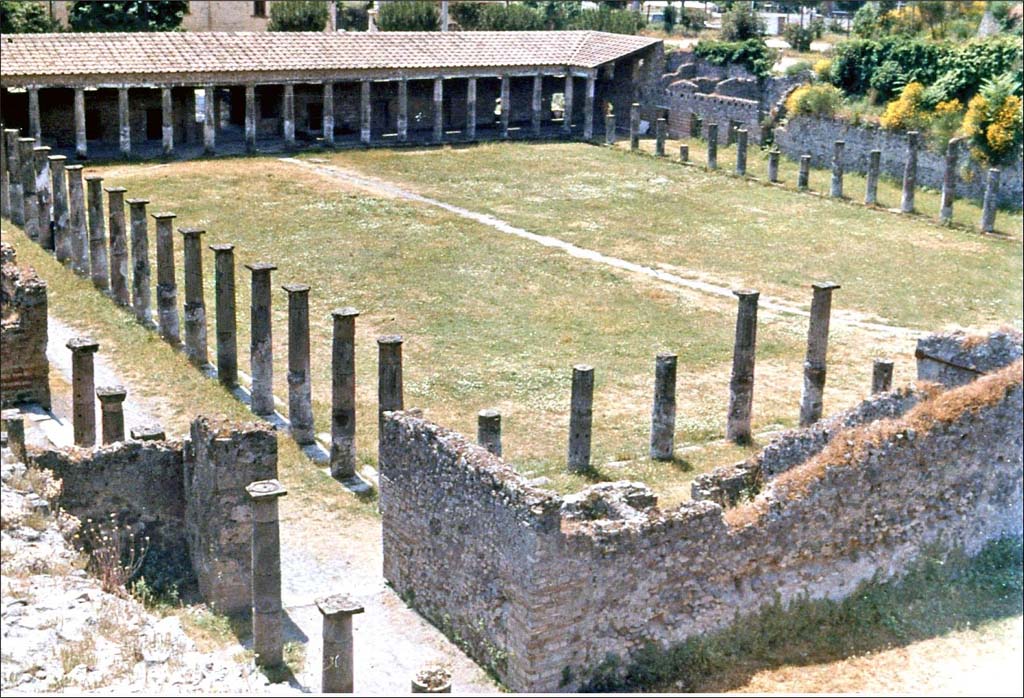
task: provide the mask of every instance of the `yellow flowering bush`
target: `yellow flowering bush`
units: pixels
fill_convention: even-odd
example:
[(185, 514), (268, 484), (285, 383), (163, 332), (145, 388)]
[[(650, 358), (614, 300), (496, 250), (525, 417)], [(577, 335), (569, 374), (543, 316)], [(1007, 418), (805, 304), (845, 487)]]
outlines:
[(794, 116), (799, 114), (832, 117), (843, 101), (842, 91), (829, 84), (817, 84), (815, 85), (804, 85), (796, 89), (790, 94), (785, 103), (787, 114)]
[(993, 81), (984, 85), (981, 91), (970, 100), (962, 127), (964, 134), (970, 141), (972, 154), (984, 164), (1000, 164), (1013, 158), (1020, 143), (1024, 129), (1021, 98), (1012, 93), (1013, 89), (1007, 89), (1007, 85), (1000, 85), (998, 81)]
[(927, 122), (927, 116), (922, 107), (922, 98), (924, 94), (924, 86), (918, 82), (911, 82), (904, 87), (899, 98), (890, 102), (886, 107), (885, 111), (880, 118), (880, 123), (883, 128), (893, 130), (903, 130), (923, 127)]
[(819, 80), (826, 81), (829, 79), (832, 64), (832, 60), (828, 58), (822, 58), (813, 63), (813, 71)]

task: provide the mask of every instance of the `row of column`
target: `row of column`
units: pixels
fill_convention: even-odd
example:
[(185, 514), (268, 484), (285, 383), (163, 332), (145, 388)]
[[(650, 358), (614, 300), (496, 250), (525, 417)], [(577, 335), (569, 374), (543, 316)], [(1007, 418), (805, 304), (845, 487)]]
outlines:
[[(957, 175), (961, 138), (952, 138), (947, 145), (939, 218), (940, 223), (948, 224), (952, 221), (953, 205), (956, 197)], [(912, 213), (915, 209), (915, 200), (917, 169), (920, 144), (919, 132), (910, 131), (902, 184), (900, 213)], [(982, 207), (980, 226), (981, 232), (993, 232), (1001, 169), (989, 168), (987, 175)], [(832, 145), (830, 198), (843, 198), (844, 160), (845, 141), (838, 140)], [(880, 174), (881, 150), (870, 151), (866, 178), (865, 205), (876, 206), (878, 181)], [(736, 130), (736, 156), (735, 173), (740, 176), (747, 175), (748, 130), (741, 128)], [(707, 167), (712, 170), (717, 169), (718, 125), (710, 122), (707, 126)], [(655, 156), (664, 157), (667, 128), (667, 120), (659, 117), (655, 124)], [(798, 190), (805, 191), (809, 188), (811, 156), (805, 153), (800, 159), (797, 183)], [(631, 149), (639, 149), (639, 104), (633, 104), (631, 118)], [(773, 148), (768, 154), (768, 182), (778, 183), (779, 151)], [(689, 161), (689, 146), (684, 144), (680, 148), (680, 161)]]
[[(204, 97), (203, 146), (205, 154), (215, 154), (217, 137), (216, 88), (213, 84), (202, 87)], [(119, 152), (128, 158), (132, 152), (131, 110), (128, 86), (117, 89)], [(161, 87), (161, 133), (163, 154), (168, 157), (174, 153), (174, 107), (172, 87)], [(85, 159), (88, 155), (84, 88), (75, 88), (73, 103), (76, 151), (77, 158)], [(287, 147), (296, 146), (296, 129), (294, 85), (286, 82), (283, 86), (282, 107), (282, 137)], [(245, 85), (244, 137), (246, 149), (253, 152), (256, 148), (257, 122), (255, 84)], [(335, 143), (334, 82), (323, 82), (323, 107), (322, 126), (324, 142), (331, 146)], [(360, 82), (360, 139), (365, 145), (371, 142), (372, 107), (370, 79)], [(443, 103), (445, 78), (433, 78), (433, 140), (439, 142), (445, 139)], [(592, 75), (585, 75), (583, 139), (593, 138), (593, 119), (596, 78)], [(467, 78), (467, 106), (465, 138), (471, 141), (477, 137), (477, 116), (476, 105), (477, 77)], [(398, 81), (398, 106), (397, 125), (398, 141), (405, 141), (408, 137), (408, 78)], [(41, 145), (41, 133), (39, 103), (39, 88), (28, 88), (29, 130), (36, 145)], [(510, 75), (502, 75), (501, 80), (501, 114), (499, 126), (501, 137), (508, 138), (511, 107)], [(533, 76), (533, 89), (531, 103), (531, 128), (534, 135), (540, 134), (543, 74)], [(574, 80), (571, 74), (565, 76), (565, 119), (561, 130), (567, 134), (572, 132)]]

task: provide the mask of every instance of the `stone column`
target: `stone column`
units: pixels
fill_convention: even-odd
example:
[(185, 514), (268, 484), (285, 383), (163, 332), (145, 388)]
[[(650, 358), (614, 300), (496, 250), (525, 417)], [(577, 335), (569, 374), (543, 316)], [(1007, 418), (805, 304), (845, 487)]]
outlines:
[(76, 157), (79, 159), (86, 159), (88, 155), (84, 93), (83, 88), (76, 88), (74, 91), (74, 117), (76, 148)]
[(27, 463), (27, 454), (25, 441), (24, 422), (24, 417), (15, 409), (3, 410), (2, 417), (8, 440), (8, 447), (15, 460), (22, 463)]
[(565, 75), (564, 94), (564, 114), (562, 128), (562, 132), (567, 135), (571, 134), (574, 105), (574, 79), (570, 71)]
[(832, 162), (832, 174), (830, 192), (831, 198), (842, 198), (843, 194), (843, 176), (844, 172), (842, 159), (845, 142), (840, 140), (834, 142)]
[(372, 108), (370, 99), (372, 82), (366, 80), (361, 81), (360, 106), (360, 135), (361, 143), (368, 146), (371, 142), (372, 129), (371, 128)]
[(286, 148), (294, 148), (296, 144), (295, 135), (294, 86), (287, 82), (283, 87), (282, 116), (282, 134)]
[(332, 311), (333, 323), (332, 366), (332, 397), (330, 465), (332, 476), (337, 479), (352, 478), (356, 472), (356, 439), (355, 354), (355, 320), (359, 313), (355, 308), (347, 307)]
[(161, 90), (161, 110), (162, 132), (162, 152), (165, 157), (169, 157), (173, 155), (174, 147), (174, 121), (172, 89), (164, 86)]
[(804, 379), (800, 413), (800, 426), (808, 426), (818, 421), (821, 417), (823, 409), (823, 393), (826, 379), (827, 357), (827, 350), (832, 292), (841, 287), (833, 282), (813, 283), (813, 294), (808, 331), (807, 350), (804, 366)]
[(907, 158), (904, 171), (901, 204), (901, 212), (910, 213), (914, 211), (914, 201), (915, 193), (919, 143), (917, 131), (907, 131)]
[(216, 128), (217, 124), (216, 103), (216, 94), (214, 86), (208, 85), (204, 87), (204, 119), (203, 130), (204, 154), (209, 155), (214, 155), (216, 151)]
[(252, 482), (246, 488), (252, 507), (252, 618), (253, 646), (256, 664), (262, 667), (275, 667), (283, 664), (283, 613), (281, 589), (281, 571), (278, 498), (288, 493), (277, 479)]
[(799, 169), (797, 183), (798, 190), (805, 191), (809, 188), (809, 180), (811, 156), (805, 154), (800, 157)]
[(697, 114), (691, 111), (690, 126), (690, 137), (699, 138), (703, 128), (703, 119)]
[(218, 381), (230, 390), (238, 385), (237, 372), (236, 305), (235, 283), (234, 246), (229, 243), (208, 246), (215, 254), (215, 309)]
[(778, 174), (779, 168), (780, 152), (773, 148), (768, 155), (768, 181), (772, 183), (776, 183), (779, 181)]
[(674, 436), (676, 409), (676, 379), (677, 355), (664, 353), (656, 356), (655, 385), (650, 442), (650, 457), (655, 460), (672, 460), (674, 453)]
[(27, 89), (28, 102), (29, 136), (33, 138), (36, 146), (42, 146), (40, 113), (39, 100), (39, 88), (31, 87)]
[(631, 150), (637, 150), (639, 147), (639, 137), (640, 115), (639, 109), (640, 105), (636, 103), (631, 104), (630, 117), (630, 146)]
[(252, 377), (251, 396), (251, 409), (253, 413), (264, 416), (275, 414), (275, 405), (273, 391), (273, 369), (271, 272), (278, 267), (269, 263), (258, 263), (245, 266), (251, 271), (251, 292), (250, 369)]
[(999, 168), (989, 168), (987, 176), (982, 208), (981, 222), (980, 226), (982, 232), (990, 233), (994, 231), (995, 220), (998, 196), (1000, 176), (1001, 172)]
[(439, 77), (434, 79), (433, 84), (433, 140), (440, 143), (444, 137), (443, 89), (443, 79)]
[(323, 617), (322, 693), (327, 694), (354, 693), (353, 630), (352, 616), (364, 612), (363, 607), (348, 596), (340, 594), (316, 600), (316, 604)]
[(83, 167), (79, 165), (70, 165), (65, 167), (67, 182), (69, 206), (68, 217), (68, 236), (70, 240), (70, 257), (72, 269), (83, 276), (89, 275), (90, 260), (82, 174)]
[(491, 453), (499, 457), (502, 455), (501, 432), (501, 415), (497, 410), (491, 409), (485, 409), (478, 412), (477, 429), (477, 443)]
[(100, 403), (102, 422), (101, 420), (102, 444), (109, 444), (125, 441), (125, 430), (123, 404), (126, 397), (126, 389), (119, 385), (117, 386), (101, 387), (96, 389), (96, 395)]
[(131, 156), (131, 130), (129, 97), (128, 88), (123, 87), (118, 89), (118, 112), (119, 134), (119, 147), (120, 153), (123, 157), (127, 158)]
[(148, 224), (146, 206), (150, 201), (143, 199), (128, 199), (130, 220), (132, 272), (132, 307), (137, 321), (148, 327), (153, 325), (151, 302), (151, 273), (148, 246)]
[(335, 131), (334, 106), (334, 82), (327, 81), (323, 83), (323, 109), (322, 124), (323, 138), (325, 145), (333, 146), (335, 142), (334, 129)]
[(689, 162), (689, 148), (688, 144), (681, 144), (679, 148), (679, 157), (681, 162), (685, 163)]
[(536, 138), (541, 134), (541, 112), (543, 89), (543, 75), (538, 73), (533, 78), (533, 86), (531, 104), (531, 127), (532, 133)]
[(759, 292), (754, 290), (740, 290), (733, 293), (739, 298), (727, 420), (726, 436), (728, 440), (742, 444), (749, 443), (751, 439), (751, 417), (754, 382), (757, 316)]
[(245, 86), (245, 115), (244, 119), (245, 143), (245, 147), (246, 151), (251, 153), (256, 151), (257, 125), (257, 120), (255, 102), (255, 85), (249, 84)]
[(585, 141), (594, 139), (594, 106), (596, 81), (595, 77), (591, 75), (586, 78), (584, 112), (583, 137)]
[(873, 364), (872, 383), (871, 392), (874, 394), (889, 392), (891, 388), (894, 364), (892, 360), (875, 359)]
[(880, 166), (881, 150), (872, 150), (869, 155), (865, 199), (864, 203), (869, 206), (873, 206), (877, 204), (877, 189), (880, 172)]
[(593, 403), (594, 371), (592, 366), (580, 364), (573, 367), (567, 466), (570, 472), (584, 472), (591, 468), (590, 459)]
[(398, 112), (396, 121), (397, 131), (397, 138), (399, 142), (406, 142), (408, 139), (408, 82), (405, 78), (398, 80)]
[(748, 129), (738, 129), (736, 133), (737, 137), (737, 149), (736, 156), (735, 173), (740, 176), (745, 176), (746, 172), (747, 163)]
[(383, 436), (383, 429), (384, 413), (388, 411), (399, 411), (404, 408), (403, 389), (402, 356), (402, 337), (398, 335), (387, 335), (378, 337), (378, 411), (379, 455)]
[(39, 229), (39, 243), (44, 249), (53, 250), (54, 244), (53, 229), (51, 225), (52, 208), (51, 177), (49, 157), (51, 148), (46, 146), (38, 146), (33, 150), (36, 167), (37, 214)]
[(109, 264), (107, 250), (107, 238), (104, 217), (102, 177), (98, 175), (89, 175), (86, 179), (88, 190), (88, 232), (84, 239), (79, 240), (72, 234), (72, 259), (78, 259), (75, 245), (81, 245), (83, 259), (88, 253), (92, 281), (95, 287), (106, 292), (110, 288), (109, 277)]
[(707, 169), (712, 170), (718, 169), (717, 168), (718, 124), (710, 123), (707, 127)]
[(159, 329), (160, 336), (171, 345), (176, 347), (180, 345), (180, 336), (175, 269), (173, 235), (173, 224), (176, 214), (168, 212), (151, 214), (155, 221), (157, 277), (157, 285), (156, 289)]
[(54, 247), (56, 259), (62, 263), (68, 263), (72, 258), (72, 252), (69, 221), (69, 206), (66, 175), (65, 170), (66, 157), (61, 155), (49, 156), (54, 226), (53, 229)]
[(476, 100), (477, 82), (477, 78), (469, 78), (467, 82), (467, 95), (466, 136), (467, 140), (473, 140), (476, 138), (477, 118)]
[(656, 145), (655, 152), (656, 156), (663, 157), (665, 156), (665, 143), (667, 132), (667, 121), (663, 118), (658, 118), (656, 121)]
[(501, 105), (500, 126), (500, 138), (509, 138), (509, 129), (511, 105), (510, 84), (510, 79), (508, 75), (501, 76), (501, 84), (500, 101)]
[(112, 295), (116, 303), (126, 307), (131, 304), (128, 283), (128, 247), (124, 211), (124, 193), (126, 189), (122, 187), (109, 187), (104, 189), (108, 194), (110, 261), (110, 282)]
[(614, 114), (607, 114), (605, 117), (605, 145), (614, 145), (616, 141), (616, 118)]
[(4, 218), (9, 218), (10, 214), (10, 195), (8, 171), (9, 164), (8, 162), (6, 140), (7, 142), (6, 134), (0, 134), (0, 215)]
[(95, 393), (94, 376), (94, 353), (98, 350), (99, 344), (88, 338), (77, 337), (70, 340), (66, 345), (72, 353), (73, 432), (75, 445), (89, 447), (95, 445), (96, 437)]
[(203, 367), (208, 363), (207, 342), (207, 334), (203, 285), (201, 237), (206, 231), (198, 228), (178, 228), (184, 240), (184, 251), (183, 258), (185, 295), (184, 312), (185, 352), (191, 362), (196, 366)]
[(21, 171), (19, 137), (19, 131), (15, 129), (4, 129), (4, 137), (6, 149), (9, 187), (9, 217), (12, 223), (18, 226), (24, 226), (24, 216), (23, 195), (21, 179)]
[(311, 398), (309, 320), (308, 298), (310, 286), (303, 284), (289, 284), (282, 287), (288, 294), (288, 357), (289, 417), (293, 439), (300, 445), (315, 444), (314, 427)]
[(34, 152), (35, 142), (33, 138), (18, 138), (22, 198), (18, 203), (22, 209), (23, 227), (24, 231), (29, 238), (35, 241), (39, 240), (39, 210), (36, 186), (36, 169)]
[(947, 145), (943, 183), (941, 194), (941, 201), (939, 219), (942, 224), (949, 224), (952, 220), (953, 208), (956, 192), (958, 159), (960, 142), (960, 138), (951, 138)]

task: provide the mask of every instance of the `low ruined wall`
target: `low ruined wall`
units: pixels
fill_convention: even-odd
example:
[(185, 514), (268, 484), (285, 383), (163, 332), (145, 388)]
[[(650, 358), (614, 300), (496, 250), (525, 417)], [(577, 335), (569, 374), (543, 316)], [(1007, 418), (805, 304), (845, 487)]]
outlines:
[(762, 110), (758, 100), (698, 92), (695, 84), (688, 81), (679, 81), (671, 85), (668, 90), (668, 106), (669, 110), (668, 127), (670, 138), (688, 138), (691, 132), (691, 119), (694, 114), (702, 118), (702, 137), (707, 138), (708, 124), (718, 124), (718, 140), (722, 145), (730, 141), (730, 123), (748, 130), (748, 139), (751, 144), (758, 144), (762, 141), (760, 125)]
[(183, 460), (186, 534), (189, 551), (203, 598), (222, 613), (243, 614), (251, 611), (251, 546), (252, 524), (250, 499), (244, 488), (252, 482), (277, 477), (277, 442), (272, 427), (262, 422), (239, 424), (200, 416), (191, 424), (191, 439), (186, 445)]
[(918, 379), (938, 383), (947, 387), (961, 386), (971, 382), (981, 375), (994, 371), (1019, 359), (1024, 355), (1021, 332), (1011, 329), (993, 332), (987, 337), (966, 334), (961, 331), (927, 336), (918, 340), (915, 352)]
[(47, 286), (34, 271), (18, 268), (14, 247), (4, 243), (0, 249), (0, 348), (2, 352), (0, 363), (0, 406), (5, 407), (24, 402), (34, 402), (50, 408), (49, 367), (46, 352), (48, 335), (47, 322)]
[(636, 483), (603, 483), (566, 498), (533, 488), (497, 459), (453, 433), (400, 413), (386, 419), (380, 474), (385, 576), (406, 599), (451, 635), (462, 638), (470, 654), (481, 661), (498, 656), (491, 664), (513, 691), (572, 691), (584, 686), (591, 671), (613, 653), (627, 665), (632, 654), (651, 641), (663, 647), (726, 626), (740, 613), (801, 596), (841, 598), (875, 575), (891, 578), (931, 545), (959, 546), (974, 554), (990, 539), (1022, 533), (1022, 369), (1020, 363), (922, 402), (899, 418), (841, 432), (829, 448), (771, 481), (754, 500), (729, 510), (709, 501), (691, 502), (669, 512), (659, 511), (653, 493)]
[[(812, 166), (830, 168), (835, 140), (845, 140), (844, 165), (847, 171), (866, 173), (871, 150), (881, 150), (881, 172), (902, 182), (906, 159), (907, 141), (905, 133), (864, 126), (854, 126), (842, 121), (805, 116), (797, 116), (789, 119), (785, 125), (775, 129), (774, 138), (779, 149), (789, 158), (797, 160), (804, 154), (810, 154)], [(979, 201), (983, 198), (987, 171), (967, 155), (966, 148), (961, 148), (960, 176), (957, 186), (957, 196)], [(1002, 207), (1021, 208), (1023, 176), (1022, 164), (1019, 159), (1014, 165), (1002, 167), (998, 202)], [(941, 190), (945, 167), (945, 155), (922, 148), (918, 158), (917, 181), (919, 185)]]

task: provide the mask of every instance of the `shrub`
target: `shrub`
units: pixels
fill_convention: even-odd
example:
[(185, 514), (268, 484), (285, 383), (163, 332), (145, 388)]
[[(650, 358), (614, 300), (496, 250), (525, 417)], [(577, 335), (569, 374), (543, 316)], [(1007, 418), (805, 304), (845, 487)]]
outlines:
[(676, 10), (672, 5), (667, 5), (663, 11), (663, 28), (666, 34), (672, 34), (677, 21)]
[(726, 42), (702, 41), (695, 46), (694, 54), (716, 65), (726, 65), (732, 63), (742, 65), (757, 77), (762, 78), (770, 74), (776, 58), (776, 52), (768, 48), (762, 39), (750, 39), (742, 42)]
[(949, 141), (961, 128), (965, 111), (963, 104), (957, 99), (943, 101), (936, 105), (930, 117), (929, 126), (930, 138), (934, 150), (938, 152), (944, 152)]
[(831, 73), (832, 63), (831, 59), (825, 58), (821, 58), (815, 62), (812, 68), (817, 78), (823, 81), (828, 80), (828, 78)]
[(133, 580), (141, 567), (148, 551), (149, 538), (137, 536), (131, 527), (118, 522), (116, 514), (111, 514), (108, 521), (101, 523), (87, 519), (79, 533), (75, 534), (75, 539), (90, 556), (90, 565), (94, 574), (98, 577), (102, 589), (108, 593), (123, 595), (127, 593), (126, 585)]
[(871, 75), (870, 86), (874, 91), (875, 98), (882, 101), (889, 101), (906, 86), (908, 81), (902, 67), (894, 61), (888, 59)]
[(877, 5), (869, 2), (860, 7), (856, 12), (853, 19), (852, 28), (852, 34), (858, 37), (868, 39), (877, 36), (878, 30), (880, 12)]
[(570, 23), (567, 28), (577, 30), (591, 30), (624, 34), (635, 34), (646, 24), (639, 13), (617, 9), (611, 9), (603, 5), (597, 9), (584, 9)]
[(43, 33), (60, 31), (60, 23), (50, 19), (47, 9), (40, 3), (17, 2), (10, 0), (3, 0), (0, 4), (0, 33)]
[(722, 15), (722, 23), (720, 35), (723, 41), (732, 42), (745, 41), (761, 37), (765, 32), (765, 27), (757, 13), (746, 3), (735, 3), (729, 10)]
[(800, 52), (808, 52), (814, 37), (814, 31), (810, 26), (804, 27), (794, 23), (787, 23), (783, 29), (783, 36), (793, 49)]
[(72, 4), (68, 20), (73, 31), (84, 32), (169, 31), (179, 28), (188, 4), (180, 0), (161, 2), (153, 0), (138, 0), (121, 2), (89, 2), (77, 1)]
[(1003, 164), (1014, 159), (1022, 140), (1022, 99), (1014, 93), (1020, 92), (1020, 83), (1015, 81), (1012, 75), (1007, 74), (985, 82), (977, 95), (971, 99), (963, 123), (963, 132), (969, 140), (972, 154), (983, 163), (994, 165)]
[(324, 31), (328, 18), (328, 3), (317, 0), (280, 0), (271, 4), (268, 31)]
[(902, 70), (906, 81), (930, 84), (935, 81), (941, 72), (940, 62), (951, 49), (934, 43), (893, 37), (880, 40), (854, 40), (840, 43), (835, 49), (830, 81), (849, 94), (864, 94), (872, 86), (872, 77), (889, 60)]
[(954, 99), (966, 102), (973, 96), (984, 81), (1009, 72), (1015, 72), (1018, 83), (1022, 81), (1021, 68), (1022, 51), (1020, 42), (1009, 37), (1001, 37), (993, 39), (968, 41), (948, 50), (939, 63), (939, 77), (926, 91), (925, 102), (930, 105)]
[(479, 19), (479, 29), (489, 31), (522, 31), (541, 30), (545, 28), (542, 17), (535, 9), (519, 4), (507, 5), (501, 4), (487, 4), (481, 9)]
[(792, 77), (801, 75), (806, 72), (813, 71), (813, 65), (808, 61), (798, 61), (786, 67), (784, 74), (788, 77)]
[(419, 2), (412, 0), (396, 0), (392, 2), (387, 2), (379, 4), (378, 26), (385, 31), (432, 31), (437, 30), (439, 23), (439, 12), (435, 3)]
[(832, 117), (841, 105), (843, 100), (842, 93), (832, 85), (824, 84), (806, 85), (799, 87), (790, 94), (786, 101), (786, 109), (789, 116), (800, 115), (808, 115), (828, 117)]
[(684, 8), (679, 18), (679, 23), (682, 27), (684, 32), (690, 32), (695, 33), (699, 32), (704, 28), (707, 17), (706, 13), (699, 9), (693, 8)]
[(922, 110), (922, 98), (924, 91), (924, 86), (917, 82), (911, 82), (905, 86), (898, 99), (894, 100), (888, 104), (885, 111), (880, 119), (880, 123), (883, 128), (891, 130), (902, 130), (923, 128), (927, 122), (927, 116)]

